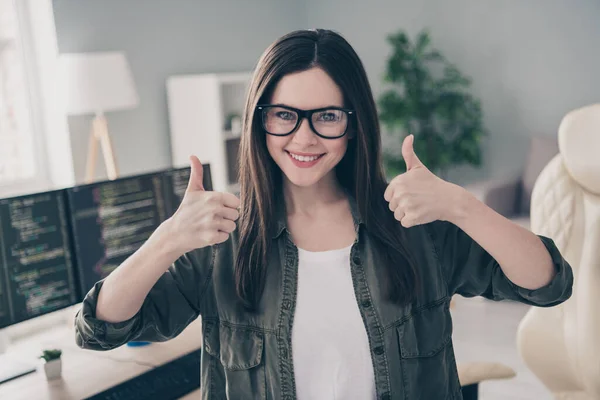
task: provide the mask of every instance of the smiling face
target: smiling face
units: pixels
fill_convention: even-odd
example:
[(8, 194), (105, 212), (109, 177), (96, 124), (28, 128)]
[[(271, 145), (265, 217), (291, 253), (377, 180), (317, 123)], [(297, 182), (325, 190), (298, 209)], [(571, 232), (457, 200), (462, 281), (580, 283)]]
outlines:
[[(307, 119), (303, 119), (295, 132), (287, 136), (280, 136), (266, 135), (266, 143), (270, 155), (282, 171), (285, 180), (290, 184), (302, 187), (308, 187), (323, 181), (333, 180), (335, 176), (335, 167), (343, 157), (346, 151), (348, 143), (348, 135), (335, 139), (327, 139), (320, 137), (313, 132)], [(343, 100), (343, 95), (340, 89), (325, 71), (319, 68), (313, 68), (308, 70), (284, 76), (278, 83), (270, 100), (270, 104), (284, 105), (304, 110), (317, 109), (327, 107), (344, 107)], [(328, 114), (321, 117), (326, 121), (333, 116)], [(281, 117), (289, 120), (289, 114), (284, 112)]]

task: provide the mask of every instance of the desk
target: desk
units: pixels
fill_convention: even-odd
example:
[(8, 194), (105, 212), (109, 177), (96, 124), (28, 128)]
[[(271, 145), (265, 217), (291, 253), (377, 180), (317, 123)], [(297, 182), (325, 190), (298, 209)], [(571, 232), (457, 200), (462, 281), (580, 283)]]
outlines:
[[(35, 360), (43, 349), (57, 348), (62, 350), (62, 378), (48, 381), (42, 371), (37, 371), (0, 385), (0, 400), (80, 400), (105, 390), (201, 347), (201, 323), (199, 318), (191, 324), (177, 337), (169, 341), (140, 347), (123, 346), (109, 351), (96, 351), (80, 349), (75, 343), (74, 329), (72, 323), (67, 326), (61, 326), (19, 341), (11, 345), (6, 355), (20, 359)], [(201, 398), (199, 389), (181, 398), (187, 400)]]

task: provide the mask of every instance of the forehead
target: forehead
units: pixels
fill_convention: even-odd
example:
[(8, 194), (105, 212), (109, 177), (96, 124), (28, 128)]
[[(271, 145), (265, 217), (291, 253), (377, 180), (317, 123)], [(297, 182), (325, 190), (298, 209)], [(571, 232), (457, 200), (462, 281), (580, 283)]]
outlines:
[(319, 68), (313, 68), (308, 70), (287, 75), (282, 78), (276, 86), (271, 99), (271, 103), (276, 104), (283, 104), (302, 109), (312, 109), (329, 106), (343, 106), (343, 94), (341, 90), (326, 72)]

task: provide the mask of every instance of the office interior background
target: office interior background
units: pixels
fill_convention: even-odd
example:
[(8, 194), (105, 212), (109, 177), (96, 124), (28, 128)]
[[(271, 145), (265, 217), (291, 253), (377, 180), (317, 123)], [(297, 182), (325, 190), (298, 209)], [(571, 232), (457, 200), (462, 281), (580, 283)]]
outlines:
[[(600, 50), (600, 3), (595, 0), (558, 1), (554, 0), (499, 1), (487, 0), (373, 0), (251, 0), (0, 0), (0, 199), (64, 189), (74, 193), (92, 183), (108, 183), (115, 177), (150, 176), (165, 183), (161, 196), (174, 196), (167, 188), (177, 186), (166, 178), (185, 172), (187, 157), (193, 153), (209, 165), (215, 190), (236, 191), (235, 158), (239, 135), (237, 130), (245, 86), (262, 51), (279, 36), (296, 29), (327, 28), (341, 32), (361, 57), (377, 101), (392, 85), (383, 78), (392, 49), (387, 37), (402, 30), (412, 40), (426, 29), (432, 46), (472, 82), (466, 91), (480, 102), (482, 123), (486, 133), (480, 143), (481, 166), (465, 163), (444, 168), (444, 178), (466, 187), (500, 213), (535, 231), (551, 224), (550, 233), (564, 235), (560, 228), (571, 224), (568, 211), (556, 224), (540, 198), (537, 210), (531, 200), (540, 175), (550, 165), (572, 162), (558, 134), (580, 138), (579, 149), (600, 148)], [(530, 309), (526, 305), (459, 298), (453, 306), (455, 349), (462, 376), (479, 383), (479, 396), (483, 399), (552, 399), (562, 390), (590, 400), (600, 393), (575, 355), (564, 356), (578, 366), (549, 367), (560, 387), (550, 386), (526, 347), (528, 340), (518, 340)], [(599, 232), (600, 176), (597, 161), (585, 159), (583, 152), (579, 165), (587, 172), (584, 184), (575, 175), (568, 185), (545, 177), (545, 191), (554, 183), (575, 194), (582, 190), (594, 200), (583, 205), (572, 199), (572, 213), (584, 213), (585, 233)], [(0, 328), (7, 353), (12, 345), (72, 318), (76, 305)], [(76, 74), (100, 76), (105, 88), (113, 89), (113, 96), (103, 100), (98, 88), (72, 90)], [(386, 148), (399, 149), (402, 139), (383, 124)], [(551, 329), (578, 321), (563, 315), (554, 326), (541, 326), (536, 333), (542, 339)], [(592, 257), (574, 257), (600, 269), (600, 255), (596, 251)], [(93, 157), (89, 146), (95, 135), (100, 138)], [(90, 109), (75, 109), (73, 95), (80, 104), (89, 102)], [(584, 238), (578, 238), (582, 251), (589, 247)], [(562, 314), (577, 311), (566, 306), (559, 309)], [(107, 56), (102, 61), (92, 57), (100, 52)], [(10, 382), (0, 385), (0, 395)], [(105, 72), (113, 69), (118, 79)], [(572, 115), (571, 125), (564, 120)], [(9, 275), (3, 270), (0, 280)]]

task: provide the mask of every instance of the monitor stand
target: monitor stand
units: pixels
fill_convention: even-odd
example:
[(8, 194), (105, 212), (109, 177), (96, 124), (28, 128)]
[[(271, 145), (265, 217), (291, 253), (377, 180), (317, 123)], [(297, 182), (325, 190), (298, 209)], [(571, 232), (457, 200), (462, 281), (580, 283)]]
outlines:
[(0, 328), (0, 384), (36, 371), (36, 365), (35, 363), (23, 361), (9, 355), (3, 354), (6, 350), (9, 342), (6, 334)]

